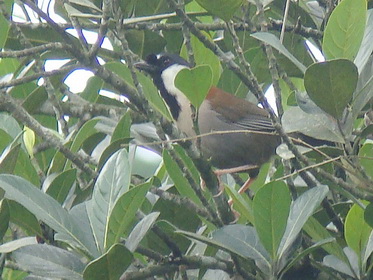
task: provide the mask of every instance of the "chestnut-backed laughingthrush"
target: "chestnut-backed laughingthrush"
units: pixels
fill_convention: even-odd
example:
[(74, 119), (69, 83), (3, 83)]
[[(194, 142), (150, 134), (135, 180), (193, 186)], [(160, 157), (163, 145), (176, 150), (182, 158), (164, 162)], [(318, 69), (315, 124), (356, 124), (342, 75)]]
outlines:
[[(279, 136), (275, 134), (275, 130), (266, 110), (250, 102), (230, 94), (216, 87), (211, 87), (206, 98), (198, 109), (198, 127), (200, 135), (209, 134), (201, 137), (200, 147), (203, 155), (206, 159), (211, 160), (212, 165), (220, 169), (231, 171), (247, 171), (251, 178), (255, 178), (261, 165), (268, 161), (281, 141)], [(136, 68), (149, 74), (169, 108), (177, 127), (189, 137), (196, 136), (193, 126), (192, 111), (190, 102), (187, 98), (175, 85), (175, 77), (182, 69), (191, 67), (189, 63), (178, 55), (165, 53), (160, 55), (151, 54), (147, 56), (146, 60), (135, 64)], [(220, 133), (214, 134), (209, 132), (223, 132), (233, 131), (230, 133)], [(233, 132), (246, 130), (249, 132)]]

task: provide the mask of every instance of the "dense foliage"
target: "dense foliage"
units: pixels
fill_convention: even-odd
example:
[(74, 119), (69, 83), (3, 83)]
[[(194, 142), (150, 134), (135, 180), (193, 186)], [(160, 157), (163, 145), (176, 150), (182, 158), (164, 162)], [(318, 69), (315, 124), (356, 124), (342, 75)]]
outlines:
[[(372, 111), (373, 89), (373, 13), (367, 0), (317, 1), (259, 0), (62, 0), (49, 1), (0, 0), (0, 240), (0, 279), (308, 279), (372, 279), (373, 225), (373, 115)], [(247, 178), (247, 174), (233, 174), (222, 178), (225, 188), (221, 194), (218, 181), (209, 162), (202, 157), (193, 139), (186, 139), (172, 124), (168, 110), (150, 79), (135, 69), (132, 65), (149, 54), (164, 51), (180, 54), (197, 66), (177, 77), (177, 87), (201, 94), (188, 96), (192, 104), (198, 107), (210, 86), (215, 85), (235, 95), (261, 104), (269, 113), (283, 141), (272, 161), (263, 166), (249, 193), (240, 195), (236, 191)], [(322, 141), (316, 146), (302, 144), (286, 134), (294, 130)], [(71, 92), (65, 82), (68, 78), (85, 88), (79, 92)], [(266, 91), (275, 93), (276, 115), (265, 97)], [(93, 74), (87, 83), (77, 75), (82, 68)]]

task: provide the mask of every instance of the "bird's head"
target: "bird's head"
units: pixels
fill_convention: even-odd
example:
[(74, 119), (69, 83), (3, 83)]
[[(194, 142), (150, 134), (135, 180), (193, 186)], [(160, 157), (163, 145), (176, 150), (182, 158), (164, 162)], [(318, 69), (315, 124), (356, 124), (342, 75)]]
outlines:
[(191, 65), (177, 54), (162, 53), (157, 55), (153, 54), (148, 55), (144, 61), (135, 64), (134, 66), (138, 69), (149, 74), (152, 78), (154, 83), (158, 89), (169, 108), (174, 119), (178, 121), (182, 107), (190, 108), (190, 104), (185, 96), (175, 85), (175, 78), (180, 71), (185, 68), (191, 68)]
[(177, 74), (181, 69), (185, 68), (189, 68), (192, 66), (188, 62), (181, 57), (175, 54), (163, 53), (159, 54), (150, 54), (146, 57), (145, 61), (134, 64), (136, 68), (149, 74), (154, 79), (163, 76), (168, 73), (169, 76), (171, 72), (172, 73)]

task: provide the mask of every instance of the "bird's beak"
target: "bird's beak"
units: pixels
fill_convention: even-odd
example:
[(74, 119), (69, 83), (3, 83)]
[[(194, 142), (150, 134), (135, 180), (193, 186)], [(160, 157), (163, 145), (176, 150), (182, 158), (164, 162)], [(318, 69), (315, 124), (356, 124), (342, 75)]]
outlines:
[(143, 71), (149, 74), (153, 74), (156, 73), (157, 69), (154, 65), (148, 64), (147, 62), (143, 61), (139, 62), (134, 64), (134, 65), (138, 70)]

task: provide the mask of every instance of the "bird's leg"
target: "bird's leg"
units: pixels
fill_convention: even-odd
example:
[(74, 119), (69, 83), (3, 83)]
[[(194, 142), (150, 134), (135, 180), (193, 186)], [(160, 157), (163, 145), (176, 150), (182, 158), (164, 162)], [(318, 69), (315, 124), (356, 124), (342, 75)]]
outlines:
[[(233, 168), (221, 169), (214, 171), (218, 179), (219, 183), (219, 191), (217, 195), (214, 196), (218, 196), (221, 195), (224, 190), (224, 185), (221, 183), (220, 176), (227, 174), (234, 173), (242, 172), (250, 170), (259, 168), (259, 166), (255, 165), (245, 165), (236, 167)], [(242, 194), (244, 192), (248, 189), (255, 178), (249, 178), (241, 187), (238, 192), (238, 193)]]

